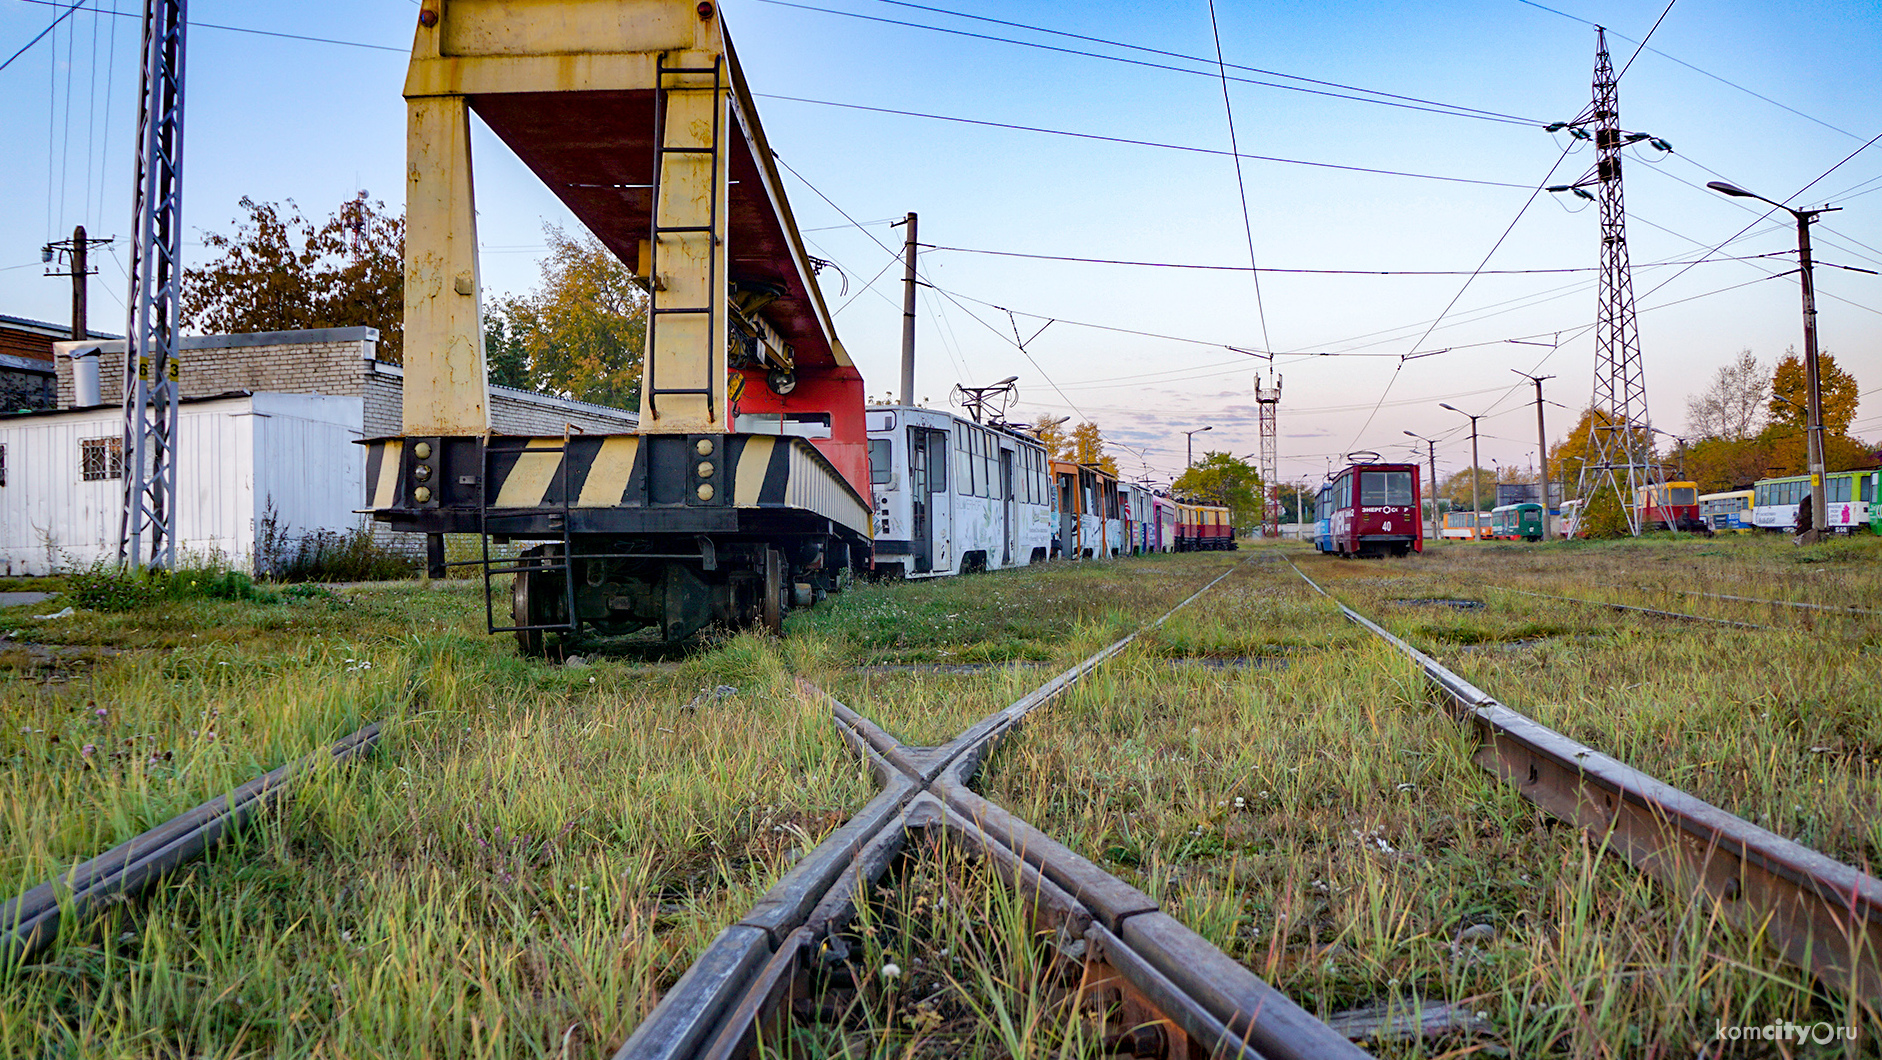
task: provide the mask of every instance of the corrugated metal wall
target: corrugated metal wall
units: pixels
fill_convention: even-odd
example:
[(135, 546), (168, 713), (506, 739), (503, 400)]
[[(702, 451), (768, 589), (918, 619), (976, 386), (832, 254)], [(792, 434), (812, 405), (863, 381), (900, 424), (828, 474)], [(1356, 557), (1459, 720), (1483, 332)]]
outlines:
[[(363, 494), (363, 453), (358, 445), (361, 399), (307, 395), (262, 394), (185, 404), (179, 416), (177, 533), (180, 550), (190, 558), (251, 569), (259, 524), (270, 498), (283, 527), (298, 535), (321, 529), (344, 530), (360, 523), (353, 511)], [(85, 481), (82, 474), (82, 442), (122, 437), (121, 412), (108, 408), (0, 420), (0, 446), (5, 446), (6, 481), (0, 488), (0, 574), (46, 574), (115, 560), (122, 505), (122, 477)]]

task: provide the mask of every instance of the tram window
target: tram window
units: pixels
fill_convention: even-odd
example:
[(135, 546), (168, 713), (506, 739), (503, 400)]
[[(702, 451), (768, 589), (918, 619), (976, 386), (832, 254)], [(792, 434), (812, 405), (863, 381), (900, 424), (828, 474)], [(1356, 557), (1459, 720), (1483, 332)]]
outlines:
[(1668, 489), (1668, 495), (1673, 506), (1689, 506), (1696, 503), (1696, 489), (1692, 488), (1681, 487)]
[(1388, 472), (1360, 472), (1360, 504), (1368, 506), (1390, 505), (1395, 506), (1406, 506), (1413, 503), (1413, 493), (1410, 471), (1392, 471)]
[(956, 456), (956, 465), (960, 470), (955, 477), (957, 492), (963, 496), (971, 495), (973, 491), (971, 469), (972, 463), (967, 457), (970, 436), (966, 425), (956, 422), (954, 426), (954, 449)]
[(948, 485), (948, 456), (946, 444), (931, 447), (929, 452), (928, 485), (929, 493), (945, 493)]
[(1853, 476), (1839, 476), (1828, 478), (1826, 485), (1826, 501), (1834, 503), (1849, 502), (1851, 498)]
[(870, 477), (872, 485), (885, 485), (890, 482), (892, 475), (891, 452), (891, 442), (886, 439), (871, 439), (868, 443), (868, 455), (870, 470)]
[(1872, 474), (1859, 478), (1860, 490), (1860, 495), (1858, 499), (1862, 502), (1875, 502), (1875, 487), (1877, 476)]

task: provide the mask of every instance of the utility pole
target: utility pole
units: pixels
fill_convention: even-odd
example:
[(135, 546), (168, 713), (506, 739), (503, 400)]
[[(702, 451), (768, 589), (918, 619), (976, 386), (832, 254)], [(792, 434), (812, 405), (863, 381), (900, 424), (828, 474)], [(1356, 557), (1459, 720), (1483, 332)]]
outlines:
[(1435, 449), (1436, 441), (1407, 430), (1403, 432), (1426, 444), (1428, 449), (1429, 484), (1426, 492), (1430, 499), (1431, 509), (1431, 540), (1441, 541), (1440, 517), (1438, 509), (1437, 482), (1435, 459)]
[(179, 320), (182, 237), (181, 213), (184, 110), (184, 66), (188, 0), (145, 0), (142, 41), (143, 64), (127, 309), (123, 450), (124, 502), (119, 541), (119, 560), (122, 565), (174, 570), (176, 558), (176, 492), (180, 337)]
[(1543, 534), (1545, 539), (1549, 536), (1550, 488), (1547, 455), (1546, 432), (1544, 418), (1544, 402), (1542, 386), (1543, 381), (1554, 378), (1553, 376), (1538, 377), (1519, 370), (1511, 370), (1531, 381), (1535, 387), (1540, 470), (1539, 479), (1543, 512)]
[[(42, 254), (49, 267), (45, 275), (49, 277), (72, 277), (71, 339), (82, 342), (89, 338), (87, 311), (87, 277), (97, 271), (88, 264), (89, 246), (106, 244), (112, 241), (105, 239), (88, 239), (84, 226), (75, 226), (72, 240), (48, 243), (43, 249)], [(63, 263), (67, 267), (66, 271), (52, 271), (51, 265)]]
[(1812, 480), (1812, 509), (1814, 534), (1821, 535), (1824, 531), (1827, 508), (1820, 380), (1819, 373), (1813, 262), (1809, 226), (1823, 214), (1842, 209), (1828, 206), (1814, 210), (1797, 210), (1723, 181), (1708, 182), (1708, 188), (1732, 196), (1753, 198), (1791, 213), (1797, 223), (1804, 332), (1807, 396), (1807, 433), (1809, 472)]
[(1573, 184), (1549, 187), (1551, 192), (1569, 192), (1586, 199), (1598, 198), (1588, 187), (1597, 187), (1601, 221), (1601, 260), (1595, 340), (1596, 363), (1589, 436), (1577, 493), (1585, 502), (1604, 486), (1615, 491), (1632, 535), (1640, 534), (1640, 514), (1633, 503), (1639, 489), (1657, 480), (1652, 464), (1651, 421), (1646, 398), (1644, 367), (1639, 342), (1625, 229), (1621, 148), (1645, 140), (1664, 152), (1672, 150), (1668, 142), (1643, 133), (1620, 130), (1617, 81), (1601, 27), (1597, 27), (1597, 51), (1592, 104), (1574, 121), (1551, 124), (1550, 132), (1567, 128), (1576, 139), (1593, 139), (1598, 154), (1595, 167)]
[(1273, 376), (1272, 387), (1264, 387), (1260, 376), (1255, 379), (1256, 397), (1259, 409), (1261, 448), (1261, 472), (1265, 487), (1267, 515), (1264, 536), (1279, 538), (1280, 490), (1278, 475), (1278, 439), (1277, 428), (1278, 406), (1281, 395), (1282, 379), (1278, 374)]
[(901, 404), (914, 405), (914, 395), (917, 270), (917, 214), (910, 211), (899, 225), (906, 225), (905, 252), (905, 281), (901, 374)]
[(1440, 407), (1466, 416), (1471, 422), (1472, 456), (1471, 478), (1472, 492), (1472, 540), (1476, 540), (1478, 531), (1481, 525), (1481, 512), (1479, 491), (1480, 477), (1478, 439), (1478, 421), (1483, 414), (1472, 415), (1445, 403), (1440, 403)]

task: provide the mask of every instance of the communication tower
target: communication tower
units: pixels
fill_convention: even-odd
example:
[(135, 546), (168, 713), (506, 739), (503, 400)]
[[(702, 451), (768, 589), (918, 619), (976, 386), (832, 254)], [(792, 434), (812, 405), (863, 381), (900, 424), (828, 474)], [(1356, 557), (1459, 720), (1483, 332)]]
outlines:
[(1281, 394), (1282, 378), (1276, 373), (1272, 378), (1271, 386), (1264, 386), (1262, 378), (1257, 376), (1255, 382), (1256, 399), (1259, 407), (1261, 472), (1266, 498), (1263, 535), (1272, 538), (1279, 536), (1280, 502), (1280, 489), (1278, 475), (1278, 449), (1277, 416)]

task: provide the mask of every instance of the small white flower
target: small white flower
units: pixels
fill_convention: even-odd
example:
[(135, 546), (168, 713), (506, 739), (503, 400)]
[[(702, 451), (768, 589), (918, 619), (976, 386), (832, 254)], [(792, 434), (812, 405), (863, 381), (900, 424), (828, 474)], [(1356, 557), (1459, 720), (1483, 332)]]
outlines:
[(896, 963), (885, 963), (881, 970), (882, 977), (886, 979), (892, 979), (899, 978), (902, 973), (901, 969)]
[(1235, 809), (1241, 809), (1245, 807), (1245, 798), (1238, 796), (1233, 801)]

